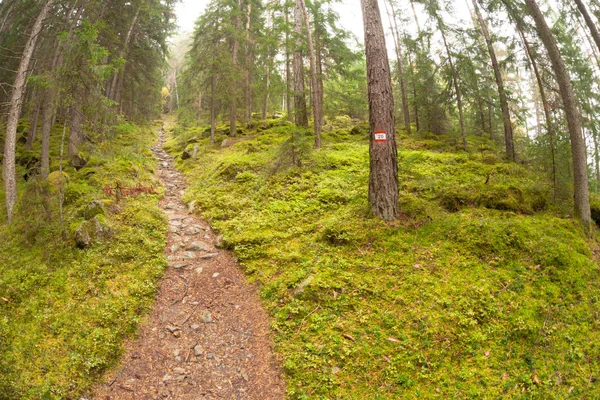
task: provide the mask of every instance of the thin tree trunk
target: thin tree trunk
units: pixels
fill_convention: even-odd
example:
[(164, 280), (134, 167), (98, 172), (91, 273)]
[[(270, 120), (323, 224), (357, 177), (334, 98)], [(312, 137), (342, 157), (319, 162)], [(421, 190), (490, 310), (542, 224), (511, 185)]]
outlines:
[(516, 28), (521, 38), (536, 79), (545, 119), (547, 132), (550, 144), (552, 167), (553, 195), (554, 200), (556, 200), (557, 192), (557, 176), (556, 155), (554, 127), (544, 85), (535, 56), (522, 28), (520, 20), (517, 20)]
[(301, 0), (295, 0), (294, 22), (295, 32), (295, 44), (293, 64), (294, 86), (294, 104), (295, 124), (308, 129), (308, 114), (305, 96), (304, 73), (302, 50), (302, 11)]
[(291, 99), (291, 78), (292, 80), (290, 57), (289, 32), (288, 33), (289, 25), (289, 10), (286, 5), (285, 14), (285, 24), (286, 28), (285, 33), (285, 46), (286, 68), (286, 93), (285, 97), (286, 101), (287, 121), (292, 121), (292, 111), (293, 111)]
[(316, 70), (318, 90), (318, 104), (320, 119), (320, 123), (321, 127), (325, 124), (323, 106), (324, 108), (324, 92), (323, 75), (323, 71), (322, 64), (323, 66), (321, 51), (322, 53), (322, 47), (320, 43), (319, 29), (315, 25), (315, 32), (316, 38), (315, 42)]
[(201, 123), (202, 121), (202, 91), (199, 91), (198, 100), (198, 123)]
[(210, 112), (210, 144), (215, 144), (215, 130), (216, 124), (215, 101), (215, 94), (216, 78), (214, 73), (211, 78), (211, 89)]
[(391, 81), (391, 76), (380, 11), (376, 0), (361, 0), (364, 25), (364, 32), (367, 69), (369, 109), (369, 116), (371, 133), (370, 138), (370, 158), (369, 201), (371, 210), (377, 216), (385, 220), (392, 220), (397, 218), (399, 214), (398, 197), (398, 180), (397, 149), (395, 139), (394, 103)]
[(556, 40), (535, 0), (525, 0), (541, 39), (548, 53), (556, 78), (563, 103), (570, 135), (573, 165), (574, 189), (574, 205), (576, 218), (580, 220), (588, 234), (592, 224), (589, 197), (589, 187), (587, 165), (587, 152), (585, 147), (577, 101), (564, 61), (560, 53)]
[(70, 129), (68, 141), (68, 158), (70, 159), (78, 153), (78, 147), (82, 140), (83, 134), (83, 124), (84, 116), (80, 101), (79, 103), (77, 100), (71, 108)]
[(41, 102), (42, 98), (38, 93), (39, 98), (35, 102), (34, 110), (30, 124), (30, 128), (27, 139), (26, 146), (26, 150), (31, 150), (37, 135), (37, 127), (41, 110)]
[(176, 107), (178, 110), (180, 102), (178, 89), (177, 74), (177, 68), (175, 68), (174, 71), (174, 80), (176, 104)]
[(247, 125), (251, 119), (252, 107), (251, 72), (252, 61), (253, 57), (250, 44), (250, 35), (251, 15), (252, 5), (249, 1), (247, 8), (246, 39), (246, 60), (245, 83), (244, 90), (245, 104), (245, 108), (244, 121)]
[(595, 43), (598, 49), (600, 50), (600, 33), (597, 28), (594, 22), (582, 1), (580, 0), (574, 0), (588, 27)]
[(513, 133), (510, 111), (503, 78), (486, 22), (483, 18), (478, 6), (476, 0), (472, 0), (473, 6), (479, 22), (482, 33), (486, 42), (494, 73), (495, 78), (497, 85), (500, 103), (503, 116), (504, 129), (505, 147), (507, 156), (510, 160), (515, 161), (516, 157), (514, 146)]
[(238, 57), (239, 43), (237, 36), (241, 23), (241, 14), (242, 0), (238, 0), (236, 12), (236, 16), (233, 36), (232, 59), (232, 71), (230, 93), (230, 108), (229, 112), (230, 132), (230, 137), (235, 137), (237, 132), (236, 121), (237, 123), (237, 82), (236, 78)]
[(47, 0), (37, 17), (26, 44), (20, 60), (19, 66), (16, 72), (8, 115), (3, 160), (3, 176), (5, 184), (5, 190), (7, 213), (7, 219), (9, 223), (12, 221), (14, 207), (18, 197), (16, 183), (16, 176), (15, 155), (17, 126), (20, 113), (23, 105), (24, 95), (26, 89), (27, 83), (26, 79), (29, 66), (31, 60), (39, 37), (43, 27), (43, 23), (53, 5), (54, 0)]
[(442, 22), (439, 16), (436, 15), (436, 19), (438, 23), (438, 27), (442, 36), (443, 41), (444, 45), (447, 55), (452, 74), (453, 82), (454, 87), (457, 99), (457, 103), (459, 115), (459, 122), (460, 124), (462, 141), (464, 150), (468, 152), (468, 147), (466, 137), (466, 132), (463, 114), (462, 95), (460, 89), (458, 72), (455, 67), (448, 43), (446, 38)]
[(304, 0), (300, 0), (301, 5), (305, 23), (309, 54), (312, 89), (312, 101), (314, 120), (314, 132), (315, 136), (314, 147), (318, 149), (321, 147), (321, 112), (319, 108), (319, 86), (317, 81), (316, 60), (312, 37), (312, 33), (310, 25), (309, 17)]
[[(141, 5), (137, 10), (133, 18), (129, 27), (121, 49), (119, 53), (119, 58), (125, 58), (128, 52), (128, 48), (131, 38), (134, 29), (137, 23), (141, 9)], [(107, 97), (115, 100), (118, 82), (121, 74), (119, 70), (119, 72), (114, 73), (112, 83), (109, 87), (109, 92), (107, 93)], [(122, 69), (124, 70), (124, 66)]]
[(596, 192), (600, 192), (600, 157), (598, 140), (597, 136), (597, 132), (592, 132), (592, 134), (594, 145), (594, 155), (596, 174), (596, 184), (595, 186)]
[[(404, 126), (408, 134), (411, 134), (410, 117), (407, 90), (407, 86), (404, 71), (404, 62), (400, 45), (400, 37), (397, 22), (396, 12), (393, 4), (390, 0), (388, 0), (392, 13), (393, 27), (390, 23), (390, 29), (392, 30), (395, 47), (396, 57), (397, 55), (398, 77), (401, 91), (402, 107)], [(387, 17), (390, 17), (389, 12)]]

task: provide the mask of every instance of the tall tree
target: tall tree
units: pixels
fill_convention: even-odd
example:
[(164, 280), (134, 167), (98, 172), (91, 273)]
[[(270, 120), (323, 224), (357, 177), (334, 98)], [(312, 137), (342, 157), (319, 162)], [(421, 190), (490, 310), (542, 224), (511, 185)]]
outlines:
[(587, 153), (582, 130), (579, 110), (577, 101), (565, 63), (561, 55), (556, 39), (547, 23), (545, 18), (535, 0), (524, 0), (534, 21), (541, 40), (548, 53), (553, 70), (555, 74), (563, 104), (571, 141), (571, 147), (573, 167), (574, 193), (574, 201), (575, 215), (581, 222), (588, 232), (592, 223), (589, 196), (589, 187), (587, 165)]
[(17, 198), (15, 155), (17, 126), (23, 104), (27, 82), (26, 80), (30, 63), (39, 37), (42, 30), (44, 21), (48, 15), (54, 3), (54, 0), (46, 0), (38, 15), (32, 28), (20, 60), (19, 66), (17, 70), (11, 98), (7, 124), (3, 161), (3, 176), (5, 184), (5, 191), (8, 222), (10, 223), (12, 219), (14, 208)]
[(507, 156), (509, 159), (514, 161), (516, 156), (515, 153), (513, 135), (513, 130), (507, 96), (503, 77), (493, 44), (493, 42), (488, 29), (487, 24), (482, 15), (476, 0), (472, 0), (475, 12), (483, 35), (487, 46), (498, 90), (499, 99), (503, 117), (504, 128), (505, 148)]
[(320, 87), (317, 79), (316, 62), (316, 58), (308, 12), (307, 13), (306, 5), (304, 0), (299, 0), (303, 15), (307, 34), (307, 38), (309, 54), (311, 79), (312, 85), (312, 104), (314, 120), (314, 129), (315, 139), (314, 144), (315, 148), (321, 148), (321, 102), (319, 93)]
[(302, 50), (302, 35), (303, 17), (302, 4), (301, 0), (295, 0), (294, 19), (295, 47), (294, 51), (293, 64), (294, 90), (294, 106), (295, 124), (307, 128), (308, 126), (308, 121), (307, 108), (305, 96), (304, 73)]
[(367, 64), (370, 133), (370, 151), (369, 200), (371, 211), (377, 216), (385, 220), (392, 220), (397, 218), (399, 214), (398, 195), (398, 179), (397, 150), (395, 136), (394, 101), (392, 91), (391, 76), (381, 16), (377, 0), (361, 0), (361, 5), (364, 24), (364, 35)]

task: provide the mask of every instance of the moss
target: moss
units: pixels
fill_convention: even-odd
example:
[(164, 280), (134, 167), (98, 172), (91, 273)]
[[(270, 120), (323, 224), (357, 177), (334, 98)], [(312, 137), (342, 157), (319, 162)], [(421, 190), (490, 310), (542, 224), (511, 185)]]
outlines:
[(263, 301), (272, 316), (278, 352), (282, 355), (290, 399), (326, 398), (373, 399), (418, 398), (537, 398), (598, 397), (600, 390), (588, 377), (599, 376), (600, 336), (596, 317), (600, 299), (595, 288), (600, 284), (599, 272), (582, 229), (573, 220), (561, 217), (548, 198), (549, 188), (538, 174), (524, 166), (501, 161), (492, 142), (474, 139), (471, 153), (451, 151), (454, 139), (441, 135), (422, 138), (399, 138), (400, 204), (403, 218), (388, 224), (368, 216), (368, 140), (350, 134), (350, 127), (333, 128), (324, 134), (324, 148), (309, 154), (301, 168), (295, 167), (272, 173), (281, 143), (289, 138), (290, 130), (275, 128), (253, 133), (234, 146), (216, 151), (205, 144), (201, 145), (202, 165), (182, 164), (191, 186), (184, 199), (196, 202), (200, 211), (227, 239), (250, 278), (260, 284)]
[[(103, 187), (119, 181), (127, 185), (156, 183), (152, 174), (154, 159), (147, 153), (155, 138), (154, 130), (126, 123), (114, 129), (114, 138), (81, 148), (91, 162), (80, 170), (68, 169), (69, 183), (65, 188), (64, 214), (65, 228), (60, 223), (57, 193), (45, 182), (33, 179), (28, 182), (18, 181), (21, 197), (12, 226), (0, 225), (0, 294), (9, 301), (0, 300), (0, 398), (38, 399), (45, 398), (78, 398), (111, 367), (115, 365), (122, 351), (122, 343), (133, 334), (140, 320), (149, 310), (154, 298), (157, 282), (165, 267), (164, 250), (167, 225), (158, 208), (158, 196), (147, 195), (121, 201), (118, 206), (106, 204), (115, 201), (104, 197)], [(84, 250), (76, 249), (72, 236), (63, 241), (62, 232), (74, 232), (82, 222), (81, 211), (93, 200), (100, 200), (106, 207), (106, 215), (96, 215), (88, 222), (96, 232), (109, 225), (114, 236), (96, 242)], [(60, 134), (52, 135), (51, 145), (55, 154), (60, 144)], [(5, 197), (0, 187), (0, 207)], [(53, 159), (53, 169), (57, 166), (57, 160)]]

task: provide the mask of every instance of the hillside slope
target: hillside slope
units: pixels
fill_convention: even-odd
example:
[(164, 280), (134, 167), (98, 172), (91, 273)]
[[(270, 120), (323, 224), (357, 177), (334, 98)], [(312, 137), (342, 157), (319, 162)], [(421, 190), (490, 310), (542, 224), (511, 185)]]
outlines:
[(551, 205), (546, 179), (526, 166), (502, 161), (496, 154), (495, 145), (480, 137), (469, 138), (472, 148), (469, 154), (456, 150), (455, 139), (443, 136), (399, 137), (399, 153), (401, 220), (387, 224), (369, 216), (367, 199), (368, 149), (365, 126), (353, 129), (350, 121), (341, 117), (328, 125), (322, 150), (312, 151), (310, 137), (281, 120), (269, 120), (234, 140), (219, 133), (216, 146), (208, 145), (207, 129), (174, 127), (168, 150), (178, 157), (180, 168), (187, 173), (191, 188), (184, 198), (223, 235), (226, 245), (235, 251), (251, 280), (260, 282), (263, 299), (272, 315), (279, 351), (284, 358), (290, 399), (492, 398), (576, 398), (600, 396), (599, 270), (592, 249), (597, 249), (596, 241), (588, 241), (577, 224)]
[[(51, 179), (46, 183), (38, 179), (19, 182), (21, 199), (13, 225), (0, 224), (0, 399), (54, 399), (77, 398), (111, 366), (115, 364), (121, 354), (123, 341), (134, 333), (140, 321), (152, 306), (157, 282), (166, 267), (164, 252), (167, 223), (158, 206), (159, 195), (163, 190), (154, 174), (155, 162), (149, 149), (157, 137), (153, 128), (124, 124), (116, 126), (110, 139), (99, 137), (81, 148), (89, 163), (78, 171), (65, 163), (64, 196), (64, 237), (61, 223), (57, 182), (62, 126), (57, 126), (52, 139)], [(153, 186), (157, 193), (123, 197), (119, 202), (113, 194), (105, 192), (105, 187), (114, 189), (118, 181), (123, 188), (139, 185)], [(27, 174), (27, 165), (34, 168), (40, 142), (28, 153), (20, 143), (18, 176)], [(80, 226), (88, 226), (91, 236), (89, 245), (76, 245), (76, 232)], [(3, 185), (0, 185), (0, 198), (4, 199)]]

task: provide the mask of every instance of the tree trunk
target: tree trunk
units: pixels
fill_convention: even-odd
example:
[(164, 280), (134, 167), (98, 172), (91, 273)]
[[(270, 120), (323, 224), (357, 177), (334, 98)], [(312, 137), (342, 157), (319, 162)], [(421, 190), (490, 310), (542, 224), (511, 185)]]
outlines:
[(371, 133), (370, 138), (370, 165), (369, 188), (369, 200), (371, 211), (377, 216), (385, 220), (392, 220), (397, 218), (399, 214), (398, 197), (398, 180), (397, 151), (395, 139), (394, 103), (392, 91), (391, 76), (380, 11), (376, 0), (361, 0), (361, 6), (363, 15), (368, 87), (369, 117)]
[(393, 35), (397, 59), (398, 73), (398, 79), (400, 84), (402, 104), (402, 108), (404, 125), (406, 131), (409, 135), (411, 133), (410, 118), (407, 90), (407, 86), (404, 71), (404, 62), (402, 54), (402, 50), (400, 44), (400, 37), (397, 22), (396, 12), (393, 3), (389, 0), (388, 1), (392, 12), (393, 26), (393, 30), (391, 24), (390, 25)]
[(238, 0), (237, 6), (235, 23), (233, 35), (232, 60), (232, 71), (230, 93), (230, 108), (229, 112), (230, 132), (230, 137), (235, 137), (237, 132), (236, 121), (237, 123), (237, 81), (236, 79), (239, 43), (237, 36), (241, 23), (241, 15), (242, 0)]
[(304, 0), (300, 0), (303, 15), (306, 29), (309, 54), (312, 89), (312, 103), (314, 119), (314, 132), (315, 136), (314, 147), (318, 149), (321, 147), (321, 112), (319, 108), (319, 85), (317, 79), (316, 64), (316, 60), (312, 37), (312, 33), (310, 25), (309, 17)]
[(26, 146), (26, 150), (31, 150), (37, 135), (37, 125), (38, 125), (41, 108), (41, 103), (42, 97), (41, 99), (41, 95), (35, 103), (34, 110), (30, 124), (30, 128), (27, 139)]
[(570, 135), (573, 165), (575, 215), (581, 222), (588, 233), (592, 225), (589, 197), (589, 187), (587, 165), (587, 153), (583, 138), (579, 111), (575, 94), (563, 59), (560, 53), (556, 40), (535, 0), (526, 0), (530, 14), (534, 20), (541, 39), (548, 53), (556, 78), (563, 103)]
[[(141, 9), (141, 5), (137, 10), (133, 18), (129, 27), (121, 49), (119, 53), (119, 58), (125, 58), (128, 52), (128, 47), (130, 42), (133, 31), (137, 23)], [(106, 96), (111, 99), (115, 100), (118, 82), (121, 74), (120, 71), (114, 73), (112, 82), (109, 87), (109, 91)]]
[(543, 111), (544, 112), (547, 132), (550, 144), (552, 168), (553, 194), (553, 197), (556, 202), (557, 194), (557, 188), (558, 184), (557, 179), (556, 150), (554, 130), (554, 126), (550, 112), (550, 107), (548, 103), (544, 85), (535, 56), (522, 28), (522, 21), (519, 17), (516, 24), (516, 28), (522, 40), (525, 49), (536, 79)]
[(18, 197), (16, 183), (15, 151), (16, 145), (16, 134), (19, 116), (23, 105), (24, 95), (27, 83), (26, 79), (30, 62), (32, 57), (39, 37), (43, 27), (43, 23), (49, 12), (53, 4), (54, 0), (47, 0), (37, 17), (23, 51), (18, 68), (16, 72), (8, 115), (3, 160), (3, 176), (5, 184), (5, 190), (7, 213), (7, 219), (10, 224), (13, 216), (14, 207)]
[(215, 130), (216, 124), (215, 101), (215, 94), (216, 78), (214, 73), (211, 78), (211, 92), (210, 115), (210, 144), (215, 144)]
[(443, 41), (444, 45), (447, 55), (452, 74), (453, 82), (454, 87), (457, 99), (457, 103), (459, 115), (459, 120), (460, 124), (462, 141), (464, 150), (468, 152), (468, 147), (466, 139), (466, 132), (463, 114), (462, 95), (460, 89), (458, 72), (455, 67), (448, 43), (446, 38), (442, 22), (439, 16), (435, 15), (436, 19), (438, 23), (438, 27), (442, 36)]
[(251, 76), (251, 69), (253, 57), (250, 44), (250, 32), (251, 16), (252, 4), (248, 2), (247, 9), (246, 38), (246, 60), (245, 83), (244, 90), (245, 104), (245, 108), (244, 121), (247, 125), (251, 119), (252, 107), (252, 99)]
[(597, 132), (592, 132), (592, 134), (594, 145), (594, 157), (596, 173), (596, 184), (595, 186), (596, 192), (600, 192), (600, 157), (598, 140), (597, 136)]
[(486, 42), (494, 73), (495, 78), (497, 85), (500, 103), (503, 116), (504, 129), (505, 145), (507, 156), (510, 160), (515, 161), (516, 157), (514, 146), (513, 133), (510, 111), (503, 78), (490, 35), (488, 29), (487, 25), (481, 14), (480, 10), (477, 4), (476, 0), (472, 0), (473, 5), (479, 22), (482, 33)]
[(289, 10), (286, 5), (285, 12), (285, 24), (286, 28), (285, 35), (285, 46), (286, 68), (286, 93), (285, 97), (286, 101), (287, 121), (292, 121), (292, 105), (290, 93), (291, 93), (291, 76), (292, 78), (291, 69), (290, 56), (289, 33), (288, 31), (289, 27)]
[(198, 123), (201, 123), (202, 121), (202, 91), (199, 91), (198, 100)]
[(574, 0), (588, 27), (591, 33), (593, 39), (598, 49), (600, 50), (600, 33), (597, 28), (594, 22), (582, 1), (580, 0)]
[(296, 0), (295, 3), (294, 22), (295, 32), (295, 44), (293, 64), (294, 86), (294, 104), (295, 124), (308, 129), (308, 116), (305, 96), (304, 73), (302, 50), (302, 11), (301, 0)]
[(82, 140), (83, 136), (83, 125), (84, 117), (82, 108), (81, 103), (76, 100), (71, 109), (70, 129), (69, 133), (68, 144), (68, 158), (70, 159), (78, 153), (78, 147)]

